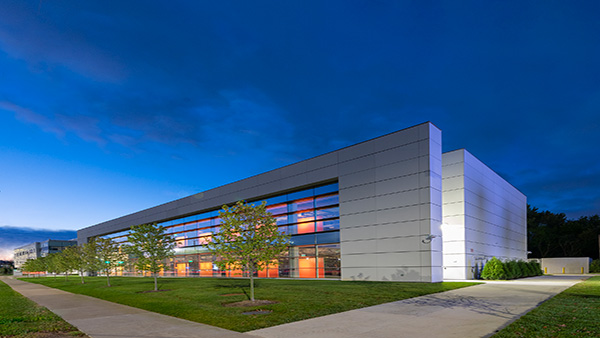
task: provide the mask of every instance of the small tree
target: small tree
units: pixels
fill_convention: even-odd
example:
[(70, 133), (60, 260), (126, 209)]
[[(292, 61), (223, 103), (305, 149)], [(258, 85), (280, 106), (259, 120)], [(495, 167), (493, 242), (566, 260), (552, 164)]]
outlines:
[(154, 280), (154, 290), (158, 292), (157, 275), (165, 266), (164, 261), (174, 256), (175, 239), (171, 236), (166, 234), (164, 227), (155, 224), (143, 224), (132, 227), (128, 239), (129, 245), (124, 249), (128, 254), (132, 255), (135, 260), (136, 269), (149, 271), (153, 274)]
[(222, 222), (219, 232), (212, 237), (207, 246), (211, 253), (217, 257), (217, 265), (223, 270), (230, 268), (238, 268), (248, 273), (250, 280), (250, 293), (251, 301), (254, 301), (254, 273), (263, 269), (269, 263), (275, 259), (287, 248), (290, 236), (283, 233), (278, 229), (275, 218), (266, 209), (266, 201), (258, 205), (253, 205), (240, 201), (230, 207), (224, 205), (220, 215)]
[[(121, 252), (119, 244), (107, 238), (95, 238), (90, 241), (90, 246), (88, 249), (91, 263), (94, 268), (100, 267), (100, 270), (104, 271), (107, 278), (107, 286), (111, 287), (110, 280), (110, 275), (113, 269), (122, 264), (125, 259), (125, 255)], [(93, 257), (95, 254), (95, 263)]]
[(507, 279), (507, 273), (505, 268), (504, 263), (494, 256), (493, 258), (488, 261), (483, 268), (481, 275), (482, 278), (488, 280), (503, 280)]
[(78, 270), (81, 280), (82, 285), (85, 283), (84, 278), (84, 273), (88, 267), (87, 260), (86, 262), (83, 246), (72, 246), (65, 248), (62, 252), (62, 254), (67, 261), (72, 270)]
[(68, 257), (63, 253), (65, 252), (56, 252), (58, 253), (53, 253), (48, 255), (49, 258), (54, 266), (57, 273), (64, 273), (65, 277), (65, 280), (68, 280), (68, 273), (73, 269), (72, 266), (71, 262)]

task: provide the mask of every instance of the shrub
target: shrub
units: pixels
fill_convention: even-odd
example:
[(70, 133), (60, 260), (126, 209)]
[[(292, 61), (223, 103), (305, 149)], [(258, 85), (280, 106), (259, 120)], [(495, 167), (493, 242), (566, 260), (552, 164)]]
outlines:
[(530, 268), (528, 263), (524, 261), (520, 260), (519, 259), (518, 263), (520, 270), (521, 268), (522, 273), (522, 277), (528, 277), (532, 275), (532, 271)]
[(530, 261), (529, 264), (533, 273), (533, 276), (538, 276), (543, 275), (543, 273), (541, 269), (540, 263), (536, 261)]
[(512, 260), (507, 262), (506, 263), (506, 267), (509, 279), (514, 279), (523, 277), (523, 273), (517, 261), (516, 260)]
[(484, 266), (481, 275), (482, 278), (488, 280), (502, 280), (507, 279), (507, 272), (504, 263), (495, 257), (491, 258)]
[(600, 259), (596, 259), (595, 261), (594, 259), (590, 265), (589, 270), (590, 273), (600, 273)]

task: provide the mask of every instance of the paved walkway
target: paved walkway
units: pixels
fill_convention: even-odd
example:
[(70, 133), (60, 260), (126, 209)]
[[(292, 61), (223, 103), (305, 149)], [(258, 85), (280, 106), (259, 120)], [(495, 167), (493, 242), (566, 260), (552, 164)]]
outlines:
[(457, 337), (464, 338), (489, 336), (535, 307), (541, 302), (566, 289), (589, 276), (576, 275), (570, 276), (545, 276), (529, 278), (514, 281), (492, 282), (480, 285), (359, 309), (248, 332), (250, 334), (265, 338), (298, 338), (307, 337), (316, 338), (323, 337), (332, 338), (365, 337), (374, 338), (409, 337), (413, 338), (448, 337)]
[(75, 294), (37, 284), (29, 283), (10, 278), (2, 278), (2, 280), (16, 291), (54, 312), (86, 334), (93, 338), (123, 338), (146, 337), (164, 338), (177, 337), (185, 338), (190, 337), (209, 338), (249, 338), (249, 336), (241, 333), (181, 319), (114, 303), (87, 296)]
[(44, 286), (6, 278), (1, 279), (20, 293), (54, 312), (93, 338), (172, 337), (213, 337), (217, 338), (252, 337), (274, 338), (319, 337), (335, 338), (358, 337), (382, 338), (411, 337), (487, 337), (535, 307), (541, 302), (590, 276), (574, 275), (559, 275), (528, 278), (516, 281), (492, 282), (476, 286), (389, 303), (257, 330), (243, 334), (203, 324), (197, 323), (126, 306), (86, 296), (73, 294)]

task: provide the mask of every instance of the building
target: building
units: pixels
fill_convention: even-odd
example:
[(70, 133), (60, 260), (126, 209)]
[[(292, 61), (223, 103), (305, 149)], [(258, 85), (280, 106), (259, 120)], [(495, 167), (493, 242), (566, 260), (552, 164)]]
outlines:
[(77, 245), (77, 240), (57, 240), (50, 239), (40, 242), (36, 242), (14, 249), (14, 254), (15, 268), (18, 269), (29, 259), (36, 259), (40, 257), (44, 257), (49, 254), (54, 253), (61, 252), (65, 247)]
[(36, 259), (40, 257), (40, 242), (34, 242), (14, 249), (14, 261), (15, 269), (20, 269), (25, 262), (30, 259)]
[(62, 252), (66, 247), (73, 246), (77, 246), (77, 240), (56, 240), (48, 239), (48, 240), (40, 242), (40, 257), (44, 257), (50, 254), (55, 253)]
[(96, 236), (112, 238), (118, 242), (126, 242), (128, 230), (133, 225), (156, 222), (164, 226), (177, 240), (176, 255), (164, 275), (201, 276), (233, 276), (232, 271), (218, 271), (211, 256), (203, 246), (219, 225), (218, 209), (239, 200), (256, 201), (266, 200), (270, 211), (276, 216), (278, 225), (292, 235), (290, 250), (267, 270), (257, 273), (260, 277), (340, 278), (344, 280), (403, 281), (437, 282), (445, 279), (471, 279), (470, 272), (478, 261), (496, 256), (513, 259), (526, 259), (526, 197), (463, 149), (442, 155), (442, 134), (437, 127), (428, 122), (203, 192), (79, 230), (77, 241), (81, 244)]

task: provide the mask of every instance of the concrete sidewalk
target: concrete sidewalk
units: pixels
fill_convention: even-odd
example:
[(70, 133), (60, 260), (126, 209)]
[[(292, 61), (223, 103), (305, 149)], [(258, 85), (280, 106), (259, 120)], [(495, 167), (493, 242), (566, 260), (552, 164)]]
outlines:
[(101, 338), (105, 337), (116, 338), (151, 337), (159, 338), (176, 337), (186, 338), (190, 337), (209, 338), (249, 338), (249, 335), (156, 313), (114, 303), (87, 296), (75, 294), (37, 284), (29, 283), (10, 278), (3, 277), (1, 280), (26, 297), (47, 308), (58, 315), (81, 331), (93, 338)]
[(313, 338), (324, 337), (330, 338), (365, 337), (374, 338), (421, 337), (425, 338), (436, 337), (488, 337), (535, 307), (540, 303), (575, 284), (590, 277), (580, 275), (562, 276), (545, 276), (529, 278), (513, 281), (491, 282), (485, 284), (359, 309), (248, 332), (253, 335), (265, 338), (293, 338), (309, 337)]
[(590, 276), (573, 275), (535, 277), (513, 281), (496, 282), (384, 304), (301, 321), (248, 332), (244, 334), (130, 307), (86, 296), (74, 294), (40, 285), (7, 278), (1, 279), (15, 290), (39, 304), (46, 307), (93, 338), (170, 337), (214, 337), (218, 338), (251, 337), (275, 338), (318, 337), (336, 338), (349, 337), (389, 338), (404, 337), (486, 337), (513, 321), (547, 299)]

